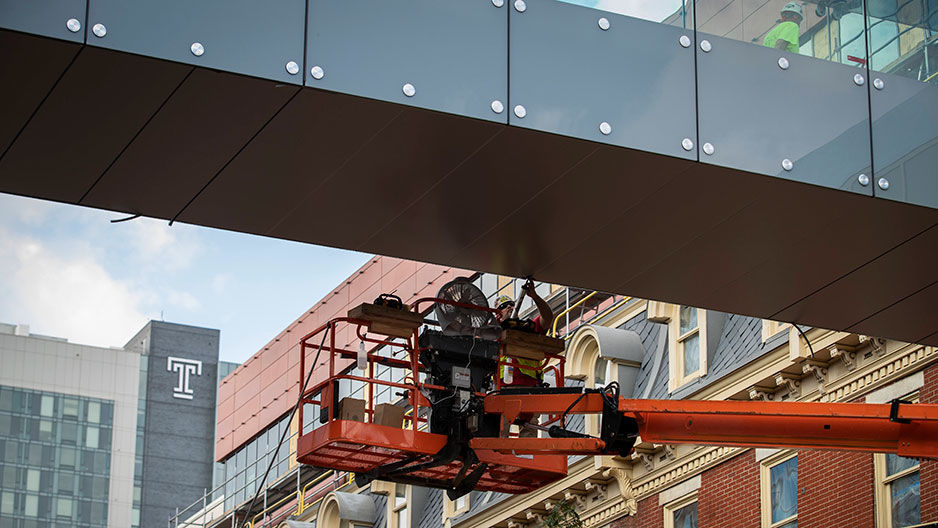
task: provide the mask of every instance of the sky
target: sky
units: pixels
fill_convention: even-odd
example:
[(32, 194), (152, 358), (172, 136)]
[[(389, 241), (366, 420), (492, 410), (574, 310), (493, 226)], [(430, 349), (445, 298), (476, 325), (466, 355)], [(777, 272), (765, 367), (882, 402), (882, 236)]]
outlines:
[(0, 194), (0, 323), (28, 324), (31, 333), (67, 338), (70, 342), (100, 346), (122, 346), (150, 319), (221, 329), (220, 358), (241, 363), (366, 262), (372, 255), (225, 231), (146, 218), (111, 224), (112, 219), (126, 218), (124, 214)]
[(568, 3), (580, 5), (655, 21), (660, 21), (676, 12), (684, 0), (561, 0)]

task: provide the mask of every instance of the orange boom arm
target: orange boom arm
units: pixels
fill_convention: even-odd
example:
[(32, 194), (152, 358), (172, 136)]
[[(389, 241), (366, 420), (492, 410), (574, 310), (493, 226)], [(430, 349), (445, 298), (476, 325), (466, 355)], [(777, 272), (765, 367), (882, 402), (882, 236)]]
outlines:
[[(896, 403), (888, 404), (669, 400), (619, 399), (619, 411), (636, 420), (642, 441), (667, 444), (691, 444), (747, 447), (816, 448), (891, 453), (916, 458), (938, 458), (938, 405)], [(551, 395), (490, 395), (485, 398), (485, 411), (502, 414), (510, 421), (522, 414), (560, 414), (569, 408), (568, 414), (594, 414), (602, 411), (603, 401), (599, 394), (588, 394), (582, 397), (571, 394)], [(597, 439), (545, 438), (474, 438), (470, 444), (475, 448), (518, 453), (596, 454), (605, 446)]]

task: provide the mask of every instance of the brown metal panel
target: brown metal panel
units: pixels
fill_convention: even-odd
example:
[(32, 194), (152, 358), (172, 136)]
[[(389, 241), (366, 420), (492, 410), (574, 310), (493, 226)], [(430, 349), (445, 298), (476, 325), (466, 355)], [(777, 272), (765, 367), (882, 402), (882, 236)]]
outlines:
[(76, 203), (180, 83), (192, 67), (97, 48), (83, 47), (75, 61), (27, 125), (15, 143), (0, 162), (0, 190), (52, 200)]
[[(660, 155), (608, 146), (598, 146), (588, 156), (578, 160), (550, 184), (537, 189), (537, 193), (487, 232), (483, 233), (457, 257), (460, 261), (464, 259), (483, 269), (490, 269), (514, 275), (536, 274), (543, 279), (553, 273), (555, 268), (570, 263), (584, 270), (588, 268), (590, 280), (595, 277), (593, 273), (601, 263), (588, 259), (578, 262), (577, 248), (582, 239), (623, 217), (623, 212), (636, 207), (655, 196), (680, 173), (692, 166), (692, 162)], [(621, 263), (627, 261), (632, 248), (604, 245), (607, 256), (614, 254)]]
[(768, 180), (730, 170), (724, 177), (717, 177), (713, 171), (722, 169), (694, 164), (692, 169), (681, 172), (679, 166), (675, 166), (676, 174), (664, 185), (633, 206), (624, 209), (616, 219), (603, 226), (588, 227), (581, 241), (576, 241), (564, 256), (538, 270), (538, 276), (543, 280), (553, 281), (571, 276), (577, 276), (577, 285), (595, 289), (657, 299), (661, 296), (649, 295), (666, 286), (672, 277), (655, 275), (651, 282), (640, 284), (636, 292), (622, 288), (640, 274), (647, 271), (667, 256), (702, 235), (752, 202), (769, 190)]
[[(799, 233), (799, 237), (783, 242), (758, 265), (753, 267), (746, 273), (700, 300), (702, 306), (767, 318), (778, 318), (775, 314), (832, 283), (871, 261), (934, 224), (936, 219), (936, 211), (859, 196), (854, 197), (841, 193), (832, 198), (827, 214), (819, 216), (811, 229)], [(818, 304), (815, 308), (829, 312), (840, 311), (843, 299), (831, 299), (823, 304)], [(871, 292), (873, 302), (886, 304), (895, 297), (879, 299), (876, 293)], [(812, 213), (800, 210), (792, 211), (792, 216)], [(921, 280), (935, 279), (933, 274), (929, 274)], [(815, 324), (808, 320), (799, 320), (800, 324)], [(900, 269), (894, 269), (891, 273), (905, 273)], [(804, 192), (817, 192), (813, 187)], [(889, 221), (876, 221), (887, 217)], [(842, 325), (833, 329), (842, 330)]]
[(293, 99), (276, 117), (222, 172), (178, 219), (186, 222), (266, 235), (292, 209), (303, 209), (312, 217), (325, 221), (311, 208), (315, 201), (313, 192), (322, 182), (330, 177), (379, 131), (404, 111), (403, 107), (337, 93), (306, 89)]
[(779, 313), (773, 318), (783, 321), (810, 321), (812, 325), (824, 328), (846, 328), (851, 327), (870, 314), (876, 313), (911, 295), (930, 284), (934, 279), (935, 262), (938, 262), (938, 226), (934, 226), (918, 235)]
[[(592, 143), (510, 127), (501, 127), (496, 136), (432, 187), (421, 199), (375, 233), (361, 246), (368, 251), (405, 255), (424, 261), (447, 262), (459, 261), (458, 253), (511, 216), (514, 212), (543, 193), (575, 166), (600, 147)], [(539, 216), (547, 218), (553, 216), (542, 210)]]
[(85, 205), (120, 210), (162, 218), (173, 218), (186, 205), (300, 88), (290, 85), (281, 85), (272, 81), (201, 69), (196, 69), (184, 82), (165, 105), (81, 202)]
[[(359, 250), (368, 250), (362, 245), (383, 225), (395, 218), (413, 204), (422, 200), (426, 191), (463, 162), (496, 134), (502, 125), (414, 108), (408, 109), (382, 129), (337, 171), (310, 194), (308, 200), (289, 213), (269, 234), (281, 238), (312, 241), (321, 244)], [(410, 233), (388, 233), (393, 241), (402, 241), (410, 237)]]
[(3, 50), (3, 60), (0, 60), (0, 117), (0, 157), (7, 150), (15, 138), (64, 72), (80, 49), (80, 44), (4, 30), (0, 30), (0, 50)]
[[(774, 258), (780, 244), (811, 230), (819, 219), (818, 212), (825, 213), (830, 200), (840, 193), (817, 188), (814, 192), (806, 192), (804, 184), (775, 179), (765, 182), (771, 184), (771, 191), (758, 194), (755, 200), (667, 255), (660, 261), (647, 263), (650, 267), (619, 288), (621, 292), (645, 292), (650, 285), (655, 285), (656, 299), (676, 301), (705, 297), (734, 278), (744, 274), (768, 258)], [(708, 177), (717, 177), (721, 169), (712, 168)], [(753, 174), (751, 178), (765, 180), (765, 177)]]
[(891, 338), (906, 342), (935, 344), (934, 331), (938, 326), (938, 282), (935, 282), (889, 307), (847, 329), (847, 331), (865, 335), (880, 337)]

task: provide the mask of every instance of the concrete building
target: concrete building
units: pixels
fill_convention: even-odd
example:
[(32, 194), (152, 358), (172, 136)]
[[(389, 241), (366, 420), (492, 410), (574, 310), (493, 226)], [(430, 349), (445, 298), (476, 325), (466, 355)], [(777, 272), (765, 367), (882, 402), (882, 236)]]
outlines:
[(151, 320), (124, 348), (103, 348), (70, 343), (66, 339), (30, 334), (27, 326), (0, 325), (0, 446), (3, 486), (0, 495), (0, 526), (15, 528), (61, 525), (88, 527), (162, 527), (177, 505), (200, 496), (213, 485), (213, 446), (218, 360), (219, 331)]

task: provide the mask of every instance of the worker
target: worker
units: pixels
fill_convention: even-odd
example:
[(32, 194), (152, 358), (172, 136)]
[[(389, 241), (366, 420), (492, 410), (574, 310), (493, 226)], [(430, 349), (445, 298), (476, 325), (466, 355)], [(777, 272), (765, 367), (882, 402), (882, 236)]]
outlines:
[[(505, 385), (517, 387), (533, 387), (541, 385), (540, 361), (522, 358), (512, 358), (500, 357), (501, 361), (509, 360), (519, 366), (500, 365), (499, 373)], [(521, 286), (524, 293), (531, 298), (538, 310), (538, 314), (532, 321), (534, 332), (546, 335), (553, 322), (554, 314), (549, 305), (536, 291), (533, 280), (529, 279)], [(515, 305), (514, 301), (506, 295), (501, 295), (496, 299), (497, 320), (500, 324), (506, 321), (511, 317)], [(537, 437), (537, 431), (533, 428), (521, 426), (519, 436), (523, 438)], [(532, 422), (536, 417), (531, 414), (522, 414), (517, 417), (521, 422)], [(503, 423), (502, 435), (507, 436), (509, 423)]]
[(802, 6), (796, 2), (789, 2), (781, 9), (781, 22), (766, 34), (763, 43), (764, 46), (782, 50), (786, 50), (794, 53), (798, 53), (800, 49), (800, 24), (803, 18)]

